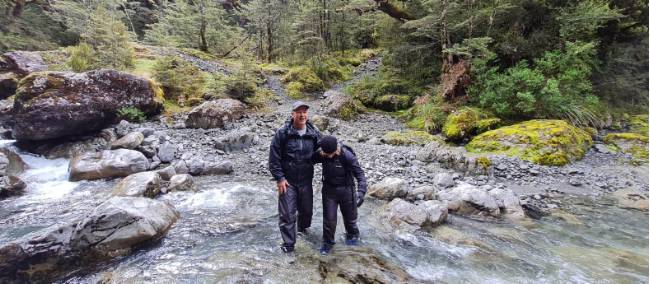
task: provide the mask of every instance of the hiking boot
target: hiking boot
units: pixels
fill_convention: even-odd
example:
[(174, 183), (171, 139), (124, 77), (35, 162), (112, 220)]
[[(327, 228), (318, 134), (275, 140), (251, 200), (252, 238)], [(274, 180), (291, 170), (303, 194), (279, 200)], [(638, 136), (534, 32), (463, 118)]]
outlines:
[(328, 244), (324, 245), (320, 248), (320, 254), (324, 256), (325, 255), (329, 254), (331, 251), (333, 247), (332, 245), (326, 245)]
[(358, 246), (360, 241), (358, 236), (355, 236), (351, 237), (347, 237), (345, 241), (345, 244), (349, 246)]

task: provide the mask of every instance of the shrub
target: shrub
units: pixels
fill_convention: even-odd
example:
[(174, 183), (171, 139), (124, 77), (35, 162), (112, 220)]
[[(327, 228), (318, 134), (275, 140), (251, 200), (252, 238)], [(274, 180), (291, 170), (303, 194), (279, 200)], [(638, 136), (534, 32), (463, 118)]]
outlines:
[(407, 80), (400, 77), (396, 74), (390, 71), (383, 71), (377, 76), (366, 76), (361, 80), (345, 89), (349, 93), (356, 99), (360, 101), (367, 107), (390, 111), (394, 111), (407, 108), (411, 105), (413, 98), (417, 97), (423, 92), (422, 88), (417, 87), (417, 85)]
[(144, 113), (139, 109), (135, 107), (123, 107), (118, 110), (117, 115), (118, 113), (118, 118), (127, 120), (127, 121), (140, 123), (145, 121), (146, 117)]
[(70, 52), (70, 58), (66, 63), (73, 71), (78, 72), (83, 72), (91, 69), (96, 65), (95, 58), (95, 53), (92, 47), (85, 43), (80, 43), (79, 45), (75, 46), (69, 48)]
[(154, 66), (154, 77), (162, 86), (164, 90), (165, 98), (177, 102), (180, 106), (184, 106), (186, 99), (198, 97), (202, 97), (206, 80), (204, 74), (198, 68), (178, 57), (168, 56), (157, 60)]

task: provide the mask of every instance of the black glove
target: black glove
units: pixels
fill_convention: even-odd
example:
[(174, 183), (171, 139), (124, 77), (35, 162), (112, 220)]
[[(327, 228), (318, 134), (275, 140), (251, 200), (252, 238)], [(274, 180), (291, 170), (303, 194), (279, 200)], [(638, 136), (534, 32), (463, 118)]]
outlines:
[(356, 203), (357, 207), (359, 207), (363, 204), (364, 200), (363, 195), (359, 194), (357, 194), (357, 199)]

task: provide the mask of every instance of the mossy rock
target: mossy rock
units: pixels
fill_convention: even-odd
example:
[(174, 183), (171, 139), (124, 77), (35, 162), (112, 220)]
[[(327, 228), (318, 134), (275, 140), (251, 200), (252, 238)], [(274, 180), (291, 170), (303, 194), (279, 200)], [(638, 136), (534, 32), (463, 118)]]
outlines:
[(310, 69), (306, 67), (296, 67), (298, 68), (293, 68), (283, 77), (282, 82), (289, 84), (292, 82), (298, 82), (302, 85), (300, 89), (301, 92), (306, 92), (310, 93), (317, 92), (324, 90), (324, 84), (322, 80)]
[(373, 107), (379, 109), (386, 111), (395, 111), (407, 108), (411, 105), (411, 98), (407, 95), (397, 95), (391, 94), (389, 95), (383, 95), (375, 98), (373, 103)]
[(297, 82), (290, 82), (287, 86), (287, 95), (292, 98), (295, 99), (299, 99), (303, 97), (303, 89), (304, 87), (302, 83), (295, 81)]
[(515, 156), (538, 164), (560, 166), (582, 158), (591, 146), (593, 142), (590, 135), (586, 132), (561, 120), (531, 120), (525, 122), (492, 130), (481, 134), (473, 138), (466, 148), (469, 152), (478, 153), (486, 153), (505, 154), (509, 156)]
[(648, 137), (648, 126), (649, 128), (648, 119), (648, 115), (634, 115), (629, 118), (630, 133), (631, 132), (636, 133), (646, 136), (644, 137)]
[(410, 130), (405, 132), (395, 131), (391, 131), (387, 132), (382, 136), (381, 141), (387, 144), (394, 145), (424, 145), (430, 142), (435, 141), (440, 142), (440, 139), (426, 132), (422, 131), (416, 131)]
[(500, 119), (496, 118), (490, 118), (489, 115), (476, 108), (464, 107), (448, 115), (442, 129), (442, 133), (448, 140), (459, 141), (472, 136), (495, 128), (500, 123)]
[(641, 134), (635, 133), (610, 133), (605, 136), (604, 141), (609, 146), (614, 148), (615, 150), (630, 154), (631, 154), (635, 162), (643, 162), (647, 163), (649, 154), (648, 149), (648, 137)]

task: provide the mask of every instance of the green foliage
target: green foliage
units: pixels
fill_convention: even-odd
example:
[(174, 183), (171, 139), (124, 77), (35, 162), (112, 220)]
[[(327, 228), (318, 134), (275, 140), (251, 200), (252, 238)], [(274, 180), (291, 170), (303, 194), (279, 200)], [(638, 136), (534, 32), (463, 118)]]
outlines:
[(305, 93), (312, 93), (321, 91), (325, 88), (323, 80), (319, 78), (315, 72), (311, 68), (305, 67), (295, 67), (290, 69), (288, 73), (282, 78), (282, 81), (287, 84), (287, 88), (289, 96), (294, 97), (301, 97)]
[(96, 66), (94, 49), (89, 45), (85, 43), (82, 43), (77, 46), (70, 47), (70, 58), (66, 63), (73, 71), (78, 72), (83, 72), (91, 69)]
[(491, 115), (479, 109), (468, 107), (463, 107), (448, 115), (442, 129), (442, 134), (450, 140), (454, 141), (458, 141), (469, 137), (495, 128), (500, 123), (500, 119), (491, 117)]
[(146, 116), (145, 115), (141, 110), (135, 107), (122, 107), (117, 111), (118, 118), (128, 120), (126, 121), (142, 123), (146, 120)]
[(130, 44), (131, 35), (124, 24), (116, 14), (100, 6), (90, 15), (85, 32), (81, 34), (83, 42), (93, 47), (95, 51), (97, 66), (92, 66), (98, 68), (111, 68), (121, 70), (125, 70), (133, 66), (134, 55), (134, 51)]
[(598, 29), (609, 21), (621, 19), (624, 16), (616, 9), (611, 9), (609, 1), (603, 0), (585, 0), (579, 1), (574, 5), (563, 9), (557, 19), (560, 24), (560, 37), (568, 41), (589, 41), (593, 39)]
[(156, 81), (162, 85), (164, 92), (165, 98), (177, 102), (180, 106), (184, 106), (186, 101), (191, 98), (195, 98), (202, 97), (206, 81), (205, 75), (198, 68), (178, 57), (168, 56), (157, 60), (154, 66), (154, 77)]
[(387, 132), (382, 136), (381, 141), (387, 144), (394, 145), (424, 145), (430, 142), (435, 141), (440, 141), (440, 139), (426, 132), (422, 131), (417, 131), (409, 130), (404, 132), (396, 131), (391, 131)]
[(243, 101), (255, 95), (258, 89), (257, 86), (263, 78), (258, 70), (254, 70), (253, 63), (245, 59), (240, 69), (227, 79), (225, 90), (226, 94), (232, 98)]
[(524, 60), (502, 72), (495, 68), (475, 72), (476, 83), (470, 88), (469, 93), (481, 106), (491, 110), (499, 116), (512, 119), (531, 118), (560, 118), (569, 120), (575, 124), (584, 125), (598, 125), (600, 119), (594, 114), (600, 105), (597, 97), (593, 95), (592, 86), (589, 80), (595, 63), (595, 43), (572, 43), (568, 42), (564, 50), (558, 50), (547, 52), (530, 67)]
[(422, 94), (423, 89), (412, 82), (402, 78), (398, 75), (388, 70), (384, 70), (376, 76), (367, 76), (354, 84), (349, 86), (346, 91), (352, 95), (356, 99), (362, 102), (364, 106), (389, 111), (394, 111), (408, 108), (411, 104), (414, 98)]
[[(12, 50), (48, 50), (57, 48), (60, 45), (67, 45), (78, 41), (78, 35), (68, 31), (50, 12), (36, 1), (0, 1), (0, 54)], [(14, 15), (14, 5), (20, 2), (23, 6), (21, 11), (18, 15)]]

